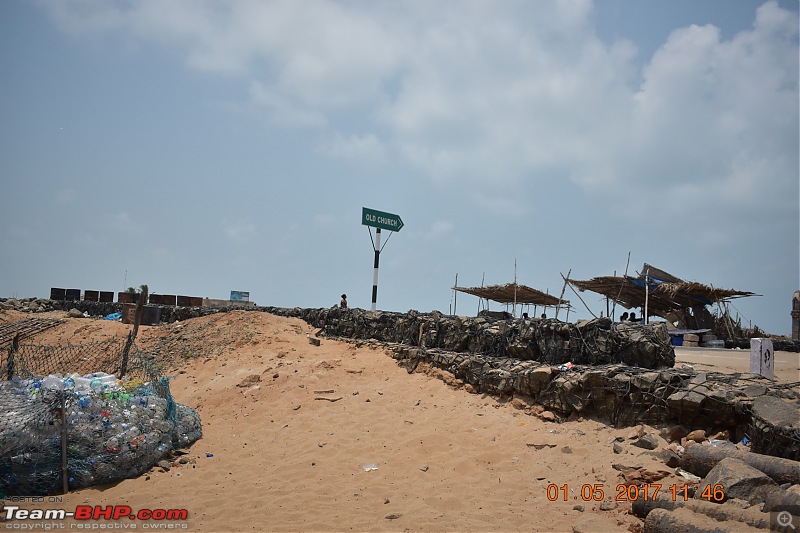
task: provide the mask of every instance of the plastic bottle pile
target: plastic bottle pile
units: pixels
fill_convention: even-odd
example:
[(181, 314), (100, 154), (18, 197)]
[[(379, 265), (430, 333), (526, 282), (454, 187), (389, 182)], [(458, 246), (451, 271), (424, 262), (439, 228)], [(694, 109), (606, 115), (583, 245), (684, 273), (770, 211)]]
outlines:
[(60, 421), (62, 400), (65, 406), (69, 485), (71, 489), (138, 476), (149, 469), (174, 447), (189, 445), (201, 436), (200, 417), (193, 409), (175, 403), (168, 391), (167, 378), (159, 378), (155, 384), (135, 379), (121, 381), (112, 374), (97, 372), (90, 374), (49, 375), (40, 379), (14, 379), (0, 383), (0, 407), (6, 407), (7, 416), (0, 420), (0, 487), (7, 494), (48, 494), (59, 491), (61, 484), (61, 451), (62, 425)]

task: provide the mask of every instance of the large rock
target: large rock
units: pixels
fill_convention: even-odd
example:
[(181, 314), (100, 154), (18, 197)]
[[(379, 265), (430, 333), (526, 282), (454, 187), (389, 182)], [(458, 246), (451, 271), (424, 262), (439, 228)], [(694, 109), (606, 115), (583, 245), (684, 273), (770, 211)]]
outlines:
[(652, 433), (648, 433), (637, 440), (632, 445), (649, 450), (654, 450), (658, 448), (661, 443), (656, 435)]
[(753, 418), (757, 418), (774, 427), (791, 428), (800, 428), (800, 415), (797, 404), (793, 406), (779, 398), (772, 396), (758, 396), (753, 402), (752, 411), (751, 411)]
[(709, 473), (700, 485), (696, 493), (696, 498), (703, 499), (720, 503), (733, 498), (745, 500), (752, 504), (764, 502), (771, 493), (780, 490), (779, 486), (767, 475), (738, 459), (728, 457), (719, 462)]
[(685, 411), (693, 414), (699, 412), (706, 396), (699, 392), (692, 390), (680, 390), (671, 395), (667, 399), (667, 404), (671, 414), (678, 419)]
[(800, 442), (797, 437), (800, 432), (800, 417), (798, 410), (797, 400), (789, 401), (770, 395), (765, 395), (754, 398), (750, 412), (750, 424), (747, 432), (753, 443), (751, 449), (755, 452), (782, 457), (794, 460), (800, 460)]
[(669, 510), (662, 508), (657, 508), (648, 513), (643, 526), (643, 533), (683, 532), (681, 533), (725, 533), (729, 532), (744, 533), (765, 533), (765, 529), (755, 527), (736, 521), (720, 521), (713, 518), (686, 508), (677, 508), (673, 510)]

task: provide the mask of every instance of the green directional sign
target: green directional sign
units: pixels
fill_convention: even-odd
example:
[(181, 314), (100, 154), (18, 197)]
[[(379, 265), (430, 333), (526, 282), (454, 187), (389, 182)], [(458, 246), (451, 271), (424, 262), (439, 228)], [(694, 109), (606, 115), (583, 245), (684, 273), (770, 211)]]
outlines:
[(401, 219), (400, 216), (393, 214), (362, 207), (362, 225), (365, 225), (391, 231), (398, 231), (405, 225)]

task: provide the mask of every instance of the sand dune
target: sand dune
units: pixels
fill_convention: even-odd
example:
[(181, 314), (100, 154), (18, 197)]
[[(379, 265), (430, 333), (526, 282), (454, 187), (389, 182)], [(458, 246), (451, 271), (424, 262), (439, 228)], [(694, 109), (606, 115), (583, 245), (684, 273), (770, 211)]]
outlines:
[[(603, 489), (609, 502), (617, 497), (621, 475), (612, 465), (642, 466), (651, 471), (671, 470), (649, 452), (631, 446), (626, 438), (622, 455), (612, 452), (614, 437), (627, 437), (631, 429), (613, 429), (598, 421), (578, 419), (556, 424), (518, 408), (521, 403), (469, 393), (451, 377), (422, 365), (410, 376), (383, 348), (322, 338), (320, 347), (307, 342), (314, 329), (302, 321), (249, 312), (230, 312), (175, 324), (142, 328), (140, 345), (173, 349), (168, 372), (172, 376), (172, 392), (177, 401), (197, 409), (202, 416), (204, 436), (188, 450), (187, 463), (108, 486), (84, 489), (64, 496), (65, 509), (80, 505), (128, 505), (134, 508), (188, 509), (188, 520), (171, 525), (204, 531), (639, 531), (642, 523), (630, 514), (628, 502), (610, 502), (603, 511), (599, 501), (583, 501), (580, 488), (587, 483)], [(129, 326), (111, 322), (74, 319), (37, 337), (38, 343), (73, 342), (128, 333)], [(567, 501), (547, 499), (549, 484), (568, 487)], [(684, 481), (672, 473), (659, 482), (665, 487)]]

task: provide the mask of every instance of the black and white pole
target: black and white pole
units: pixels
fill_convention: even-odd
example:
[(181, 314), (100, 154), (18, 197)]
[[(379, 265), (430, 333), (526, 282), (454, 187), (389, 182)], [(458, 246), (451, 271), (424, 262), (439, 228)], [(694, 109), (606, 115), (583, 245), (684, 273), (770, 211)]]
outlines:
[(376, 311), (379, 266), (380, 246), (380, 241), (381, 229), (376, 227), (376, 236), (374, 244), (374, 265), (371, 310)]

